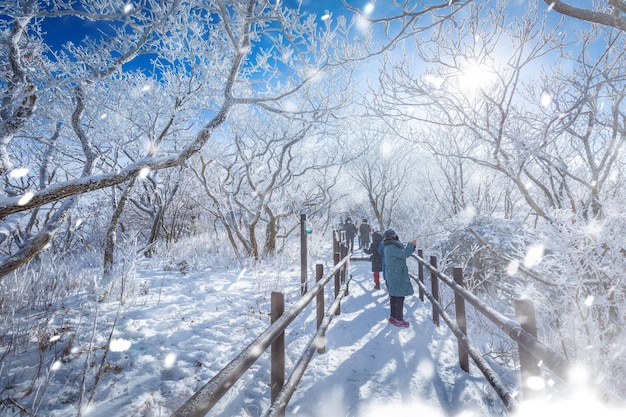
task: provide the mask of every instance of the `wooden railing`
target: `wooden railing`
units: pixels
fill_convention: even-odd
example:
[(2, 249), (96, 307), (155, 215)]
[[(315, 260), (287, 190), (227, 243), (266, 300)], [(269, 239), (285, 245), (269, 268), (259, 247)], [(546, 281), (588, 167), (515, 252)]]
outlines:
[[(458, 340), (459, 365), (464, 371), (469, 372), (469, 356), (472, 359), (509, 410), (515, 409), (517, 398), (508, 391), (498, 376), (490, 367), (481, 354), (472, 344), (468, 336), (465, 303), (470, 303), (476, 311), (488, 319), (518, 345), (523, 397), (530, 398), (534, 391), (528, 387), (529, 377), (540, 377), (542, 367), (547, 368), (563, 380), (567, 381), (568, 362), (537, 340), (537, 333), (534, 307), (531, 301), (526, 299), (514, 300), (517, 322), (505, 316), (483, 302), (465, 288), (462, 268), (453, 268), (453, 278), (448, 277), (437, 268), (437, 257), (430, 256), (430, 262), (425, 261), (422, 250), (418, 250), (417, 254), (411, 257), (419, 262), (417, 276), (411, 274), (411, 278), (419, 285), (419, 297), (423, 302), (426, 295), (432, 306), (433, 321), (438, 327), (442, 318)], [(455, 320), (453, 320), (443, 307), (442, 298), (440, 294), (440, 282), (452, 289), (454, 293)], [(430, 293), (425, 284), (425, 270), (430, 271)]]
[[(316, 264), (316, 285), (304, 293), (300, 299), (288, 310), (284, 312), (284, 294), (274, 291), (271, 296), (271, 325), (241, 352), (224, 368), (173, 413), (171, 417), (198, 417), (205, 416), (267, 349), (271, 347), (271, 408), (266, 412), (266, 417), (283, 416), (285, 408), (315, 351), (322, 353), (325, 349), (325, 334), (333, 316), (340, 314), (340, 304), (343, 297), (348, 294), (348, 288), (351, 277), (348, 273), (350, 258), (346, 247), (337, 240), (339, 233), (334, 233), (334, 267), (323, 277), (323, 265)], [(313, 335), (285, 384), (285, 330), (294, 320), (314, 299), (316, 303), (317, 332)], [(324, 305), (324, 288), (333, 277), (334, 279), (334, 302), (326, 312)]]
[[(271, 298), (271, 324), (224, 368), (173, 413), (171, 417), (204, 417), (267, 349), (271, 347), (271, 405), (264, 417), (283, 417), (289, 401), (315, 352), (321, 353), (325, 352), (325, 335), (333, 316), (340, 314), (342, 298), (347, 295), (351, 277), (348, 273), (350, 260), (367, 260), (367, 258), (350, 258), (341, 233), (336, 231), (333, 235), (334, 266), (324, 277), (322, 264), (316, 264), (316, 285), (302, 294), (301, 298), (288, 310), (284, 312), (284, 294), (273, 291)], [(437, 268), (437, 257), (431, 256), (429, 262), (425, 261), (422, 249), (411, 257), (418, 262), (418, 275), (409, 274), (419, 287), (419, 297), (423, 302), (425, 297), (431, 302), (434, 325), (439, 326), (442, 318), (458, 340), (459, 366), (468, 373), (470, 357), (501, 399), (508, 410), (514, 410), (517, 401), (516, 396), (511, 394), (468, 337), (465, 303), (470, 303), (476, 311), (486, 317), (518, 345), (523, 396), (530, 397), (533, 392), (527, 389), (526, 382), (531, 376), (540, 376), (542, 366), (549, 369), (562, 379), (567, 380), (567, 361), (537, 340), (537, 333), (533, 304), (528, 300), (515, 300), (517, 321), (508, 318), (490, 307), (465, 288), (462, 268), (453, 268), (453, 278), (448, 277)], [(314, 299), (316, 303), (317, 331), (310, 340), (285, 383), (285, 330), (294, 320)], [(439, 283), (447, 285), (454, 293), (455, 318), (451, 317), (443, 306)], [(324, 306), (324, 287), (334, 278), (334, 301), (327, 311)], [(425, 283), (425, 277), (428, 270), (431, 283), (429, 290)]]

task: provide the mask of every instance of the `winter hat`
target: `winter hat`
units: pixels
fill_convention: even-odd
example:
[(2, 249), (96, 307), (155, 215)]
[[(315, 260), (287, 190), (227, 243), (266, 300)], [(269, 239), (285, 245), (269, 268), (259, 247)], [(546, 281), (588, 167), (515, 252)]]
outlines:
[(362, 221), (365, 223), (368, 223), (368, 221), (365, 217)]
[(346, 222), (352, 222), (352, 221), (351, 217), (347, 217), (346, 220)]
[(385, 239), (389, 239), (395, 237), (397, 237), (397, 235), (394, 229), (393, 228), (389, 228), (385, 230), (383, 235)]

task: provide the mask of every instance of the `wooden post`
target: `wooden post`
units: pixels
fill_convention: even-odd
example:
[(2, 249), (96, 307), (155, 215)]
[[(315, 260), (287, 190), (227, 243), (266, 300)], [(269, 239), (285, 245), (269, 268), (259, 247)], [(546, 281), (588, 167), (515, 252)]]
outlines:
[[(467, 327), (465, 305), (465, 299), (455, 292), (455, 304), (456, 324), (464, 335), (467, 336)], [(458, 341), (459, 362), (461, 369), (468, 373), (469, 373), (469, 355), (462, 343)], [(464, 287), (464, 283), (463, 272), (461, 268), (453, 268), (453, 276), (454, 280), (459, 286)]]
[[(418, 270), (418, 278), (419, 280), (423, 285), (424, 281), (424, 268), (423, 264), (419, 261)], [(419, 285), (419, 297), (422, 302), (424, 302), (424, 294), (423, 287)], [(423, 260), (423, 250), (419, 248), (418, 253), (418, 257)]]
[[(339, 297), (339, 292), (341, 287), (345, 282), (346, 271), (348, 263), (346, 263), (340, 268), (339, 275), (339, 280), (337, 280), (337, 275), (335, 278), (335, 298)], [(341, 245), (341, 259), (344, 259), (348, 254), (348, 247), (345, 245)], [(339, 304), (336, 311), (336, 315), (341, 315), (341, 304)]]
[[(280, 336), (271, 344), (271, 404), (275, 401), (283, 387), (285, 380), (285, 335), (283, 331)], [(274, 323), (284, 312), (284, 294), (279, 292), (271, 292), (271, 323)]]
[[(349, 295), (349, 284), (346, 280), (346, 276), (350, 274), (350, 257), (342, 269), (343, 270), (342, 277), (342, 285), (345, 285), (344, 294), (345, 296)], [(348, 254), (348, 250), (346, 246), (344, 257), (349, 255)]]
[[(434, 299), (438, 302), (440, 302), (439, 290), (438, 277), (436, 273), (431, 271), (431, 292)], [(440, 317), (435, 305), (432, 306), (433, 318), (433, 322), (438, 328), (440, 325)], [(437, 269), (437, 256), (430, 256), (430, 262), (431, 266), (435, 269)]]
[[(345, 283), (346, 276), (346, 272), (348, 268), (349, 263), (349, 259), (341, 269), (342, 273), (341, 274), (341, 284)], [(342, 246), (341, 254), (341, 258), (343, 259), (347, 256), (349, 251), (347, 246), (343, 245), (345, 246)]]
[[(335, 300), (338, 297), (339, 293), (340, 286), (341, 272), (340, 270), (337, 270), (334, 276), (334, 296)], [(340, 257), (342, 255), (338, 252), (335, 252), (334, 257), (335, 257), (334, 261), (336, 266), (339, 263), (341, 259)], [(340, 314), (339, 309), (339, 307), (335, 313), (335, 315), (339, 315)]]
[(308, 290), (307, 285), (307, 252), (308, 254), (307, 245), (307, 236), (305, 232), (306, 218), (306, 213), (301, 213), (300, 227), (301, 239), (301, 295), (305, 295)]
[[(325, 308), (324, 305), (324, 287), (318, 292), (316, 296), (317, 312), (317, 330), (319, 330), (321, 326), (323, 321)], [(316, 264), (316, 282), (319, 282), (323, 277), (323, 264)], [(318, 348), (317, 350), (319, 354), (324, 353), (326, 345), (325, 342), (325, 334), (318, 341)]]
[[(529, 381), (532, 377), (541, 377), (540, 363), (536, 358), (520, 345), (518, 343), (518, 350), (519, 354), (521, 382), (523, 399), (528, 400), (537, 396), (538, 392), (530, 386)], [(527, 299), (515, 299), (515, 305), (516, 319), (524, 330), (530, 334), (536, 339), (537, 337), (537, 328), (535, 310), (533, 302)]]

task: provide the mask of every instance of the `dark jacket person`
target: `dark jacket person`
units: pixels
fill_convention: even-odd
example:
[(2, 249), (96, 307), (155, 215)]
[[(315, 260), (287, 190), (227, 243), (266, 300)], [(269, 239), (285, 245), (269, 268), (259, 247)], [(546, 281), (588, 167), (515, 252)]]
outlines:
[(352, 220), (349, 216), (345, 221), (343, 227), (345, 231), (347, 243), (348, 248), (349, 252), (352, 252), (354, 248), (354, 240), (358, 230), (356, 226), (352, 221)]
[(383, 255), (379, 251), (379, 246), (383, 239), (383, 235), (380, 231), (375, 231), (372, 235), (372, 242), (369, 248), (364, 248), (364, 253), (370, 254), (371, 268), (372, 273), (373, 271), (374, 283), (374, 289), (379, 291), (380, 287), (380, 273), (383, 268)]

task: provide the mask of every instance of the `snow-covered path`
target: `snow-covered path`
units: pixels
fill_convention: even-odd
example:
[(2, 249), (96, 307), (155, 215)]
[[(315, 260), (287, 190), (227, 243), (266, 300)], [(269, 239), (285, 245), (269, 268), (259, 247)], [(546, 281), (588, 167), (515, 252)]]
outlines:
[[(68, 305), (56, 321), (85, 336), (69, 353), (54, 363), (48, 386), (42, 392), (38, 415), (61, 417), (78, 415), (78, 382), (86, 362), (85, 348), (95, 322), (94, 346), (106, 346), (108, 335), (112, 335), (108, 357), (92, 402), (81, 406), (85, 417), (168, 416), (217, 374), (269, 325), (269, 294), (277, 288), (285, 290), (287, 310), (300, 298), (299, 270), (291, 265), (275, 270), (207, 270), (186, 274), (144, 265), (134, 285), (141, 285), (122, 307), (115, 298), (100, 304), (96, 316), (83, 311), (83, 304)], [(352, 261), (350, 293), (342, 302), (340, 315), (334, 317), (327, 332), (325, 353), (314, 355), (287, 408), (287, 415), (312, 417), (413, 415), (428, 416), (499, 416), (502, 405), (480, 374), (465, 375), (458, 366), (456, 341), (447, 327), (437, 328), (432, 324), (430, 303), (421, 303), (416, 295), (406, 298), (405, 317), (413, 325), (403, 329), (388, 324), (389, 309), (387, 290), (372, 291), (373, 283), (369, 262)], [(210, 412), (207, 416), (241, 417), (264, 416), (270, 405), (270, 356), (267, 350)], [(315, 331), (315, 314), (311, 305), (286, 330), (286, 370), (289, 374)], [(13, 369), (25, 369), (29, 363), (37, 363), (38, 351), (31, 351), (14, 358), (10, 365)], [(88, 368), (84, 386), (89, 390), (93, 389), (96, 369)], [(333, 300), (332, 281), (326, 288), (327, 308)], [(103, 349), (96, 349), (91, 363), (100, 363)], [(57, 343), (68, 343), (64, 333)], [(56, 349), (62, 353), (63, 344)]]
[(498, 398), (493, 394), (481, 375), (468, 375), (460, 369), (456, 355), (456, 340), (445, 327), (437, 328), (432, 322), (430, 304), (421, 302), (416, 295), (406, 298), (405, 317), (411, 324), (410, 328), (400, 328), (390, 325), (387, 321), (389, 314), (388, 294), (385, 290), (374, 291), (369, 262), (352, 262), (350, 293), (342, 304), (341, 315), (334, 319), (327, 333), (327, 353), (314, 356), (289, 405), (286, 415), (299, 416), (375, 416), (410, 413), (430, 416), (465, 415), (487, 415), (496, 410), (487, 410), (492, 401), (496, 408), (502, 408)]
[[(80, 298), (76, 305), (67, 304), (50, 324), (67, 330), (56, 341), (55, 351), (61, 359), (53, 359), (46, 388), (40, 390), (37, 415), (59, 417), (78, 415), (80, 378), (85, 371), (85, 390), (94, 390), (97, 366), (85, 367), (85, 363), (105, 363), (92, 402), (83, 399), (81, 409), (84, 417), (168, 416), (216, 375), (269, 325), (270, 293), (278, 288), (284, 290), (287, 310), (300, 298), (299, 269), (287, 262), (284, 267), (264, 270), (208, 269), (186, 274), (145, 264), (134, 282), (138, 287), (122, 306), (115, 298), (99, 304), (94, 296), (91, 302), (99, 307), (96, 314), (84, 308), (90, 302)], [(470, 364), (471, 375), (463, 372), (458, 365), (456, 340), (446, 326), (438, 328), (432, 323), (430, 303), (421, 303), (417, 295), (406, 298), (405, 318), (411, 322), (410, 328), (398, 328), (386, 323), (389, 314), (388, 297), (385, 290), (374, 291), (369, 262), (352, 261), (350, 293), (342, 302), (340, 315), (334, 317), (327, 332), (325, 353), (314, 355), (287, 408), (287, 416), (323, 417), (450, 416), (503, 416), (503, 405), (476, 367)], [(270, 407), (270, 356), (267, 350), (235, 384), (206, 416), (212, 417), (262, 417)], [(286, 370), (289, 374), (315, 331), (315, 314), (312, 305), (286, 329)], [(614, 413), (602, 412), (585, 384), (573, 397), (516, 415), (533, 417), (563, 415), (572, 410), (592, 409), (595, 416), (624, 415), (622, 409)], [(3, 365), (11, 367), (18, 376), (28, 375), (28, 367), (38, 363), (39, 352), (36, 348), (4, 360)], [(12, 398), (18, 398), (19, 390), (28, 388), (29, 380), (18, 381), (5, 390)], [(21, 410), (0, 403), (0, 416), (22, 416)], [(516, 372), (512, 371), (506, 385), (516, 386)], [(325, 297), (328, 306), (333, 300), (330, 282)], [(101, 362), (103, 347), (110, 344), (106, 363)], [(94, 348), (91, 360), (85, 353), (92, 338)], [(75, 333), (82, 336), (70, 349)], [(470, 328), (470, 337), (479, 337)]]

